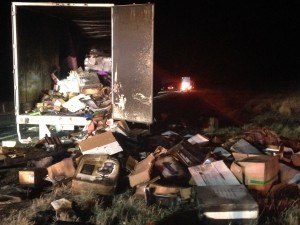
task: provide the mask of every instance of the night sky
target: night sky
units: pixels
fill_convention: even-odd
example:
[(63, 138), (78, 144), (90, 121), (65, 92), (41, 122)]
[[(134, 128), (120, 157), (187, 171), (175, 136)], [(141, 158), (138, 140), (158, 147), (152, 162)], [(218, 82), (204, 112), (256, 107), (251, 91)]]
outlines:
[[(82, 2), (125, 3), (144, 3), (151, 2), (155, 3), (154, 54), (154, 67), (155, 85), (159, 85), (165, 81), (183, 76), (192, 76), (200, 86), (217, 87), (260, 89), (278, 87), (294, 89), (300, 89), (300, 59), (299, 55), (300, 27), (300, 1), (227, 1), (205, 0), (184, 1), (170, 0), (162, 0), (158, 1), (77, 1)], [(0, 92), (2, 100), (13, 99), (11, 32), (10, 1), (1, 1), (0, 39), (1, 63), (1, 87)], [(67, 2), (77, 2), (75, 1), (63, 1)]]

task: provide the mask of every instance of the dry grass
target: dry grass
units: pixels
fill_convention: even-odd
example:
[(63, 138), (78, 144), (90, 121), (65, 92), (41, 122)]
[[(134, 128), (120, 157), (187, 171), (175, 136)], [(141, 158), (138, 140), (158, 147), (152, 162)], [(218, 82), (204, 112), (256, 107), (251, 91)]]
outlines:
[[(100, 196), (92, 192), (76, 193), (72, 193), (70, 187), (66, 186), (62, 186), (56, 188), (53, 192), (44, 195), (39, 198), (32, 200), (30, 207), (12, 211), (8, 217), (4, 219), (4, 224), (9, 225), (24, 225), (45, 224), (45, 220), (43, 223), (39, 223), (39, 219), (37, 215), (42, 212), (47, 213), (48, 211), (48, 216), (55, 215), (48, 224), (54, 224), (56, 220), (79, 222), (85, 222), (86, 224), (101, 225), (115, 225), (120, 224), (141, 225), (143, 224), (152, 225), (175, 212), (177, 208), (176, 207), (164, 208), (154, 205), (149, 206), (142, 197), (142, 199), (134, 197), (129, 193), (125, 193), (113, 196)], [(62, 210), (55, 213), (51, 205), (51, 202), (63, 198), (65, 198), (73, 203), (73, 208), (77, 209), (75, 214), (70, 210)]]
[(258, 96), (252, 99), (245, 104), (243, 111), (247, 113), (251, 117), (250, 123), (258, 126), (265, 127), (277, 133), (278, 135), (289, 138), (296, 139), (300, 137), (300, 119), (299, 115), (300, 109), (300, 96), (298, 92), (275, 94), (268, 94)]
[[(163, 219), (171, 216), (181, 210), (179, 206), (167, 208), (158, 207), (157, 205), (147, 205), (144, 199), (136, 198), (129, 193), (125, 193), (113, 196), (108, 201), (94, 193), (83, 193), (74, 195), (66, 185), (58, 188), (54, 191), (37, 199), (34, 199), (30, 207), (12, 211), (10, 215), (0, 224), (13, 225), (34, 225), (37, 220), (36, 218), (39, 212), (48, 212), (53, 211), (52, 215), (56, 215), (50, 203), (55, 200), (62, 198), (66, 198), (76, 204), (78, 209), (90, 216), (86, 220), (86, 224), (103, 225), (147, 225), (164, 224)], [(300, 195), (296, 199), (288, 196), (278, 199), (272, 196), (264, 196), (254, 195), (259, 205), (260, 209), (259, 225), (298, 225), (300, 221)], [(75, 216), (66, 211), (60, 213), (60, 219), (66, 221), (71, 221), (76, 222), (83, 221), (80, 215)], [(54, 216), (53, 222), (45, 224), (54, 224), (57, 218)], [(183, 224), (181, 221), (177, 224)]]
[(261, 215), (259, 224), (268, 225), (298, 225), (300, 222), (300, 199), (299, 197), (295, 199), (290, 198), (286, 198), (278, 200), (277, 200), (273, 198), (264, 198), (260, 201), (258, 200), (259, 205), (260, 203), (261, 208), (260, 213)]

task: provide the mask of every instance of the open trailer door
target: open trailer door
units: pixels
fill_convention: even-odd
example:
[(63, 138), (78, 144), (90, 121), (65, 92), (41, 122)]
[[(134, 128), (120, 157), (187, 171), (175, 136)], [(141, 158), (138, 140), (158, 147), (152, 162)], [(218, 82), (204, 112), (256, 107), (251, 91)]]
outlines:
[(113, 77), (113, 119), (149, 124), (153, 123), (153, 51), (154, 17), (154, 4), (142, 4), (136, 5), (114, 6), (112, 12), (112, 47)]

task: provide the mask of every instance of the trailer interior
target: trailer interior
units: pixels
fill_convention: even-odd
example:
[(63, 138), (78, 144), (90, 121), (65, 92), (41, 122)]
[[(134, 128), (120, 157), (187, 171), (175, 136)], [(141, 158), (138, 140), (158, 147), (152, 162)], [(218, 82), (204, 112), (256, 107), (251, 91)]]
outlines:
[(71, 71), (80, 69), (84, 71), (85, 67), (85, 61), (90, 52), (96, 50), (101, 57), (111, 58), (111, 69), (108, 73), (111, 77), (110, 89), (111, 87), (112, 115), (112, 120), (125, 120), (138, 123), (151, 124), (153, 107), (152, 101), (153, 89), (153, 40), (154, 8), (153, 4), (129, 5), (118, 6), (110, 4), (52, 3), (30, 3), (12, 2), (13, 60), (16, 121), (19, 139), (29, 138), (23, 136), (21, 126), (30, 124), (39, 126), (39, 138), (49, 133), (49, 125), (54, 125), (58, 129), (71, 130), (78, 126), (83, 127), (87, 125), (87, 119), (78, 113), (68, 114), (55, 113), (57, 114), (37, 113), (31, 111), (40, 100), (43, 93), (53, 89), (54, 81), (51, 75), (53, 72), (59, 80), (67, 79)]

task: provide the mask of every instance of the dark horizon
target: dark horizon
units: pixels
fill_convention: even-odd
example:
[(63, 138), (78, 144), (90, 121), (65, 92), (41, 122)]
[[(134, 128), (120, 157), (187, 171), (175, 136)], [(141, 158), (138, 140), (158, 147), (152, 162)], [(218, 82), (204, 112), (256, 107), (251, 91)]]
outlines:
[[(204, 0), (195, 2), (189, 1), (181, 2), (177, 1), (165, 0), (163, 1), (149, 1), (155, 4), (154, 41), (154, 85), (159, 86), (164, 80), (176, 78), (183, 76), (191, 76), (203, 85), (218, 86), (255, 89), (286, 88), (300, 88), (298, 84), (300, 80), (299, 67), (300, 62), (297, 41), (299, 41), (299, 26), (300, 16), (298, 12), (299, 3), (295, 1), (248, 1), (244, 2), (232, 1), (225, 2), (212, 0), (208, 1)], [(2, 72), (1, 99), (13, 100), (13, 95), (11, 30), (10, 9), (11, 1), (7, 2), (1, 2), (2, 17), (1, 28), (1, 66)], [(130, 1), (103, 1), (103, 3), (128, 4), (133, 3)], [(132, 1), (138, 3), (147, 3), (147, 1)], [(97, 1), (80, 1), (93, 3)], [(72, 1), (60, 1), (64, 2), (74, 2)]]

